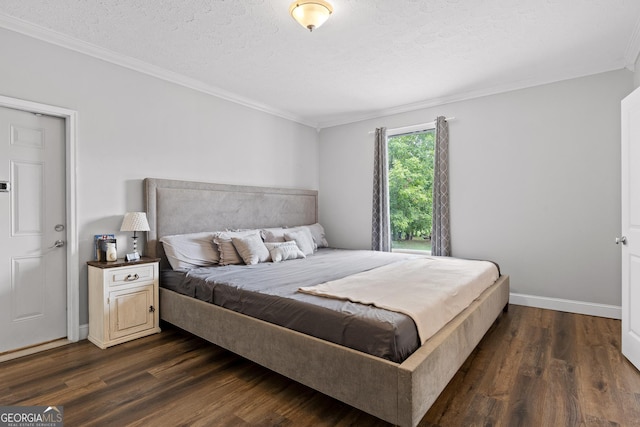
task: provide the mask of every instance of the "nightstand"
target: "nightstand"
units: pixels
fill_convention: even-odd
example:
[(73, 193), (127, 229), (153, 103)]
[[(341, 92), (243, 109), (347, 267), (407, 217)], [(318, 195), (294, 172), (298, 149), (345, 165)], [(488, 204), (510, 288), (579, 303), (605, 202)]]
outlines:
[(127, 262), (121, 260), (110, 262), (88, 261), (89, 330), (88, 339), (100, 348), (105, 348), (148, 335), (160, 332), (159, 323), (159, 259), (142, 257), (139, 261)]

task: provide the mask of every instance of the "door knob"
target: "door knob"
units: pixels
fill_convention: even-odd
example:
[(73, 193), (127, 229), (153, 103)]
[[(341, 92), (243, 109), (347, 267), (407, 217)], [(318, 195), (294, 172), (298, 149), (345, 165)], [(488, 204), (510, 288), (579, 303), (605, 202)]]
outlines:
[(626, 236), (621, 236), (623, 237), (616, 238), (615, 241), (616, 244), (620, 244), (625, 245), (627, 244), (627, 240)]
[(65, 243), (63, 240), (56, 240), (53, 246), (48, 249), (50, 249), (63, 247)]

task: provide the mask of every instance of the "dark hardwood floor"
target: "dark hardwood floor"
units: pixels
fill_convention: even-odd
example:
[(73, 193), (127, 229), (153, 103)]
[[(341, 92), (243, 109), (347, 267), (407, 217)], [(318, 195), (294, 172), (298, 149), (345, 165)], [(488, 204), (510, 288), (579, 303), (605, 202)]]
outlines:
[[(178, 329), (165, 326), (162, 333), (103, 350), (86, 341), (0, 364), (0, 406), (21, 405), (63, 405), (65, 426), (192, 426), (388, 426), (384, 422), (243, 359)], [(510, 306), (509, 312), (501, 316), (422, 420), (422, 426), (640, 426), (640, 374), (620, 353), (620, 321), (517, 306)]]

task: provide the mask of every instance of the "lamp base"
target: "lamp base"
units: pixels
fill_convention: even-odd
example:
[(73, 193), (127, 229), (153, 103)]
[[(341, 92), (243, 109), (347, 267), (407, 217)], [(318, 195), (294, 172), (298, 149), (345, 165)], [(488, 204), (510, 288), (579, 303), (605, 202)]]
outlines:
[(135, 234), (135, 230), (134, 232), (134, 236), (132, 237), (133, 241), (133, 251), (132, 253), (126, 254), (125, 258), (128, 262), (141, 260), (140, 259), (141, 255), (139, 253), (137, 249), (137, 241), (138, 237)]
[(137, 249), (137, 240), (139, 238), (135, 235), (135, 231), (134, 233), (134, 236), (132, 237), (133, 241), (133, 253), (139, 256), (140, 256)]

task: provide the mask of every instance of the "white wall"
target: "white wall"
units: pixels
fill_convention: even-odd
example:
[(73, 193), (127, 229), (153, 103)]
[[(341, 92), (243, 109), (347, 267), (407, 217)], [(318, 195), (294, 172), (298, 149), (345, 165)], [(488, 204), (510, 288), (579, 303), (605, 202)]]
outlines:
[(451, 195), (453, 251), (455, 256), (492, 258), (500, 263), (504, 272), (511, 275), (513, 292), (614, 305), (620, 305), (620, 253), (612, 241), (620, 231), (619, 101), (633, 89), (635, 75), (627, 70), (612, 72), (323, 130), (319, 139), (313, 129), (9, 31), (0, 29), (0, 51), (4, 60), (0, 72), (0, 95), (78, 110), (78, 224), (80, 249), (81, 325), (87, 322), (86, 261), (92, 257), (92, 235), (100, 233), (117, 233), (120, 253), (125, 253), (131, 243), (128, 234), (118, 232), (123, 213), (143, 209), (142, 180), (145, 176), (242, 184), (320, 189), (320, 215), (332, 244), (350, 248), (370, 248), (371, 169), (373, 154), (372, 136), (367, 132), (378, 126), (397, 127), (434, 120), (437, 115), (456, 116), (451, 125)]
[(621, 302), (621, 284), (620, 249), (613, 243), (620, 230), (620, 100), (633, 90), (633, 72), (621, 70), (421, 110), (322, 130), (320, 138), (320, 220), (325, 225), (330, 243), (343, 248), (370, 248), (373, 136), (368, 131), (381, 126), (392, 128), (433, 121), (439, 115), (456, 118), (450, 125), (450, 173), (452, 248), (453, 256), (494, 259), (511, 278), (512, 292), (530, 295), (619, 306)]
[(148, 177), (196, 180), (209, 182), (318, 189), (318, 171), (317, 133), (314, 129), (207, 95), (84, 55), (8, 31), (0, 29), (0, 51), (3, 57), (0, 72), (0, 95), (78, 110), (78, 220), (80, 259), (80, 324), (88, 322), (86, 263), (92, 256), (92, 235), (103, 233), (117, 233), (119, 254), (124, 254), (131, 242), (130, 233), (119, 233), (124, 212), (143, 210), (142, 178)]

